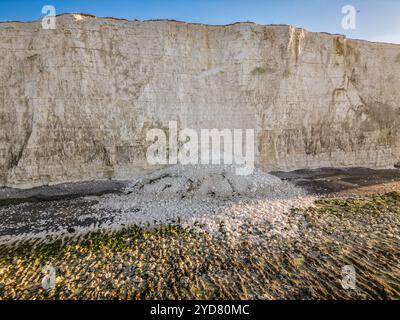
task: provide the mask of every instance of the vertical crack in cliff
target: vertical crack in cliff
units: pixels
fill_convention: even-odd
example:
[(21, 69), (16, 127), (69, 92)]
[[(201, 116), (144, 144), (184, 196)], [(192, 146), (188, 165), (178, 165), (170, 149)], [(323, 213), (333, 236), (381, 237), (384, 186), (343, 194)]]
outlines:
[(291, 26), (289, 26), (289, 35), (288, 48), (290, 52), (294, 55), (296, 64), (297, 65), (299, 61), (299, 58), (303, 50), (304, 40), (306, 36), (306, 31), (303, 29), (296, 28)]
[(5, 178), (5, 185), (9, 179), (10, 174), (18, 167), (28, 145), (33, 132), (34, 120), (34, 108), (30, 106), (29, 93), (28, 95), (26, 85), (30, 83), (30, 78), (36, 76), (35, 68), (37, 68), (41, 65), (40, 58), (38, 54), (29, 55), (29, 56), (19, 63), (16, 71), (11, 69), (10, 77), (15, 77), (17, 82), (21, 83), (21, 85), (17, 90), (20, 94), (19, 99), (15, 100), (10, 95), (10, 100), (4, 101), (14, 101), (19, 102), (21, 106), (23, 106), (23, 112), (16, 112), (12, 129), (13, 136), (10, 137), (10, 141), (14, 140), (14, 144), (9, 146), (9, 158), (7, 164), (7, 175)]
[[(31, 114), (30, 118), (27, 122), (27, 124), (24, 129), (24, 138), (22, 143), (19, 149), (16, 153), (16, 154), (11, 153), (11, 157), (8, 170), (18, 167), (20, 161), (28, 144), (32, 134), (33, 128), (33, 112), (31, 112)], [(29, 102), (26, 102), (27, 106)]]

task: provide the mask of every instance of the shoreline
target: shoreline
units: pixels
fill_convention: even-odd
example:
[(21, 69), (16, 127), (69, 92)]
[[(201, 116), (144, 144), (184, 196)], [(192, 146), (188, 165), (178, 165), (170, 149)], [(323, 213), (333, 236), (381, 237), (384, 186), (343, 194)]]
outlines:
[[(349, 168), (330, 168), (304, 169), (287, 172), (279, 171), (268, 172), (279, 178), (293, 183), (297, 186), (304, 188), (311, 194), (316, 195), (340, 195), (341, 192), (351, 192), (351, 190), (363, 189), (374, 186), (400, 182), (400, 169), (373, 169), (358, 167), (353, 167)], [(93, 180), (91, 181), (71, 182), (23, 189), (6, 187), (0, 188), (0, 207), (10, 205), (25, 203), (32, 203), (50, 201), (58, 201), (75, 199), (88, 196), (99, 196), (107, 194), (123, 194), (123, 190), (128, 186), (131, 180)]]

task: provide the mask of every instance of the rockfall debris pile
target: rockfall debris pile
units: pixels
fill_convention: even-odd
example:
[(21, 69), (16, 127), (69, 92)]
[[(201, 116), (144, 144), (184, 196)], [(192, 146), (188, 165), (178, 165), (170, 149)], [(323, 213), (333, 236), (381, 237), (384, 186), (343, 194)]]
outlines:
[(303, 215), (300, 210), (293, 209), (313, 206), (315, 196), (308, 195), (306, 191), (290, 182), (281, 179), (256, 168), (251, 175), (243, 176), (237, 175), (234, 166), (220, 165), (174, 165), (146, 174), (127, 184), (123, 193), (98, 196), (87, 196), (76, 199), (70, 199), (32, 203), (25, 203), (0, 207), (0, 241), (5, 242), (35, 237), (44, 238), (51, 235), (58, 236), (72, 233), (76, 235), (98, 230), (118, 230), (127, 226), (154, 227), (165, 225), (177, 225), (201, 232), (206, 232), (219, 239), (235, 240), (249, 240), (269, 246), (282, 240), (295, 239), (306, 225)]
[[(312, 206), (314, 198), (308, 195), (304, 190), (265, 172), (256, 168), (251, 175), (245, 176), (236, 175), (233, 166), (221, 165), (175, 165), (157, 171), (144, 176), (132, 182), (126, 189), (124, 195), (109, 195), (95, 198), (99, 201), (95, 206), (99, 215), (109, 215), (112, 225), (144, 225), (177, 224), (203, 231), (208, 232), (215, 236), (234, 239), (245, 238), (263, 242), (266, 238), (270, 239), (276, 236), (286, 238), (297, 237), (299, 228), (305, 223), (303, 217), (290, 209)], [(95, 200), (92, 196), (88, 200)]]

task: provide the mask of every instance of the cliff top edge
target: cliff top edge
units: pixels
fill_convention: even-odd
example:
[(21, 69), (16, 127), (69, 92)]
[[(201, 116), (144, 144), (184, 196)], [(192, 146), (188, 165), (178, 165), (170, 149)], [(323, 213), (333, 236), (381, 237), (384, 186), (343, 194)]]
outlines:
[[(153, 19), (143, 20), (135, 19), (131, 20), (123, 18), (107, 17), (98, 17), (92, 14), (82, 13), (63, 13), (55, 15), (58, 17), (74, 17), (79, 16), (83, 18), (90, 18), (100, 20), (108, 20), (121, 21), (130, 23), (134, 22), (135, 23), (167, 22), (171, 23), (191, 25), (195, 26), (216, 27), (220, 28), (241, 25), (251, 25), (265, 27), (286, 27), (293, 28), (298, 30), (302, 30), (307, 33), (322, 34), (336, 37), (340, 37), (354, 41), (367, 42), (367, 43), (387, 45), (400, 46), (400, 44), (385, 42), (365, 40), (366, 39), (349, 38), (345, 35), (336, 33), (332, 33), (321, 31), (310, 31), (302, 27), (299, 27), (287, 24), (261, 24), (250, 21), (240, 21), (232, 23), (220, 25), (216, 24), (210, 24), (193, 22), (189, 22), (172, 19)], [(42, 18), (38, 18), (40, 19), (29, 21), (0, 21), (0, 25), (10, 23), (27, 24), (40, 22)]]

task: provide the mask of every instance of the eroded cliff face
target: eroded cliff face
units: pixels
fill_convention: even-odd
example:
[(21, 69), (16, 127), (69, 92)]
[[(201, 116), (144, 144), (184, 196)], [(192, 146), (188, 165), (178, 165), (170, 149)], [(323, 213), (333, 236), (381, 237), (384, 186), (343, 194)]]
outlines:
[(149, 169), (145, 158), (147, 129), (168, 127), (168, 121), (178, 121), (182, 128), (256, 129), (256, 163), (269, 170), (286, 170), (327, 166), (349, 166), (392, 167), (400, 158), (400, 46), (345, 39), (341, 36), (308, 32), (288, 26), (264, 26), (248, 23), (220, 26), (199, 25), (168, 21), (137, 22), (72, 15), (57, 16), (57, 30), (43, 30), (40, 23), (0, 23), (0, 186), (23, 187), (69, 181), (110, 178), (127, 179)]

